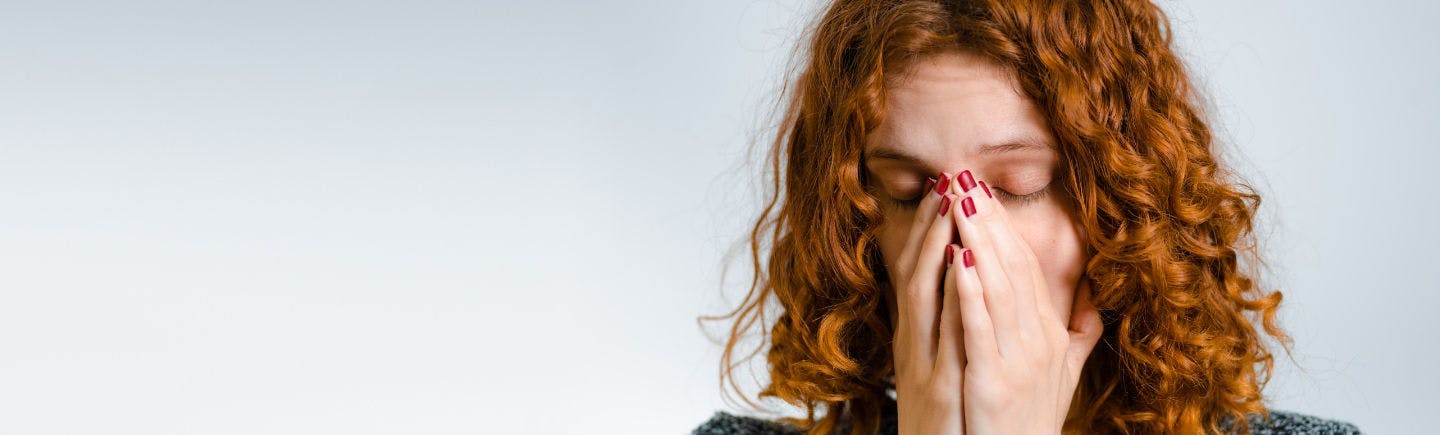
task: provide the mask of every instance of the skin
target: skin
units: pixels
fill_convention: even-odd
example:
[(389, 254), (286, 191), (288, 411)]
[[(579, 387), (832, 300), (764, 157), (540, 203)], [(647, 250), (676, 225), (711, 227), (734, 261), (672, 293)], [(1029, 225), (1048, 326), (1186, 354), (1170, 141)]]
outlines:
[[(1059, 433), (1082, 366), (1102, 331), (1098, 314), (1088, 302), (1088, 282), (1080, 278), (1086, 258), (1072, 205), (1055, 179), (1061, 161), (1045, 118), (1033, 102), (1023, 95), (1007, 69), (967, 51), (934, 55), (917, 63), (886, 90), (886, 120), (867, 140), (864, 163), (873, 188), (886, 204), (879, 245), (894, 288), (887, 309), (896, 326), (894, 348), (901, 433)], [(944, 196), (927, 186), (927, 177), (946, 187)], [(952, 262), (945, 263), (947, 244), (953, 250)], [(967, 250), (975, 264), (964, 265)]]

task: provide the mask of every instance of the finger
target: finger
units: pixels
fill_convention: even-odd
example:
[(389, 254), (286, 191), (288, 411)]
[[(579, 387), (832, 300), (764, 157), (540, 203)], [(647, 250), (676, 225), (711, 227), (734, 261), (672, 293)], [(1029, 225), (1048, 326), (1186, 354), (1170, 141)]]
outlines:
[[(917, 209), (915, 217), (912, 221), (911, 226), (906, 238), (905, 246), (896, 262), (896, 270), (893, 276), (908, 276), (912, 273), (918, 251), (911, 248), (919, 245), (936, 217), (936, 213), (923, 213), (928, 209), (933, 211), (943, 195), (937, 191), (935, 180), (927, 177), (926, 192), (921, 194), (925, 195)], [(948, 174), (941, 172), (941, 178), (949, 179)]]
[(965, 364), (974, 365), (983, 370), (987, 370), (999, 361), (1000, 355), (995, 328), (986, 303), (986, 294), (976, 268), (975, 256), (971, 249), (962, 249), (951, 269), (955, 279), (955, 288), (962, 333)]
[[(1012, 286), (1012, 278), (1001, 263), (1002, 258), (996, 250), (996, 242), (984, 227), (989, 224), (983, 221), (991, 218), (991, 211), (977, 209), (973, 195), (967, 194), (953, 206), (957, 209), (953, 217), (963, 245), (971, 251), (975, 262), (974, 269), (983, 290), (986, 309), (993, 326), (995, 338), (1001, 355), (1017, 355), (1024, 338), (1020, 331), (1015, 303), (1015, 292)], [(1029, 275), (1021, 275), (1025, 280)]]
[[(917, 219), (928, 219), (930, 223), (914, 253), (916, 264), (915, 269), (906, 281), (905, 298), (910, 305), (908, 330), (912, 335), (908, 338), (917, 346), (916, 351), (925, 358), (934, 358), (937, 335), (941, 290), (940, 286), (944, 268), (943, 254), (945, 246), (953, 236), (953, 223), (940, 213), (948, 213), (954, 198), (953, 193), (948, 193), (930, 208), (917, 211), (931, 216), (917, 216)], [(927, 197), (926, 201), (935, 201)]]
[[(913, 274), (915, 261), (919, 251), (918, 247), (926, 234), (936, 219), (936, 211), (941, 201), (941, 196), (933, 193), (934, 183), (928, 183), (932, 179), (927, 179), (926, 189), (922, 194), (922, 198), (911, 221), (905, 244), (900, 253), (890, 274), (893, 281), (897, 281), (898, 284), (905, 284)], [(900, 313), (909, 318), (908, 307), (914, 306), (905, 298), (897, 298), (900, 306), (904, 307)], [(897, 291), (903, 290), (897, 287)]]
[(1099, 311), (1091, 302), (1091, 285), (1088, 277), (1082, 277), (1073, 302), (1071, 317), (1068, 329), (1070, 336), (1070, 343), (1067, 360), (1073, 370), (1072, 373), (1078, 374), (1084, 363), (1102, 335), (1103, 331), (1103, 325)]
[[(995, 207), (1006, 223), (1016, 243), (1035, 267), (1031, 268), (1033, 282), (1037, 283), (1036, 308), (1043, 314), (1047, 314), (1053, 317), (1054, 324), (1058, 327), (1063, 327), (1064, 321), (1055, 307), (1052, 298), (1048, 293), (1048, 282), (1045, 277), (1033, 250), (1015, 229), (1011, 219), (1009, 210), (997, 200), (991, 199), (999, 206)], [(989, 198), (994, 198), (983, 180), (978, 183)]]
[[(981, 227), (990, 237), (996, 252), (1012, 286), (1018, 319), (1018, 324), (1027, 344), (1038, 345), (1044, 342), (1027, 339), (1051, 338), (1058, 339), (1063, 327), (1053, 312), (1046, 312), (1040, 309), (1038, 299), (1048, 299), (1046, 283), (1037, 260), (1022, 237), (1014, 230), (1005, 207), (991, 195), (987, 187), (974, 189), (970, 191)], [(969, 177), (968, 170), (959, 177)]]
[[(994, 199), (983, 180), (978, 182), (988, 199), (994, 206), (996, 213), (1005, 224), (1004, 226), (1017, 247), (1023, 252), (1029, 261), (1035, 267), (1029, 268), (1032, 272), (1032, 279), (1039, 283), (1047, 282), (1034, 251), (1016, 228), (1014, 224), (1009, 210), (998, 199)], [(1042, 309), (1054, 305), (1046, 295), (1037, 293), (1037, 307)]]
[(957, 288), (958, 276), (963, 268), (963, 255), (957, 255), (964, 250), (959, 244), (948, 244), (947, 248), (947, 262), (944, 281), (944, 294), (941, 305), (935, 369), (937, 373), (959, 374), (963, 369), (966, 360), (958, 292)]

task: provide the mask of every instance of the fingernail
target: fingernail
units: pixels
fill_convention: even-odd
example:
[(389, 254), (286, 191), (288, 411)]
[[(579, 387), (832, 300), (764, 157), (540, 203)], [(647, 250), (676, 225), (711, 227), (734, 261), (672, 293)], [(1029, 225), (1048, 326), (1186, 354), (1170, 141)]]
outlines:
[(952, 264), (955, 245), (951, 244), (952, 245), (947, 245), (945, 250), (944, 257), (944, 261), (947, 265)]
[(944, 196), (941, 201), (939, 211), (939, 216), (945, 216), (951, 204), (951, 198), (948, 196)]
[(961, 203), (962, 210), (967, 218), (971, 216), (976, 213), (972, 198), (967, 196)]
[(985, 181), (980, 181), (979, 184), (984, 190), (987, 195), (987, 197), (993, 198), (990, 191), (984, 182)]
[(941, 172), (938, 182), (935, 187), (936, 193), (943, 196), (946, 192), (950, 183), (950, 179), (949, 175), (944, 172)]
[(926, 184), (924, 190), (932, 190), (935, 185), (937, 181), (935, 178), (927, 178)]
[(962, 252), (962, 262), (965, 267), (973, 267), (975, 263), (972, 251), (973, 250), (967, 249)]
[(967, 192), (976, 186), (976, 183), (970, 171), (968, 170), (963, 170), (959, 175), (959, 180), (960, 186), (963, 191)]

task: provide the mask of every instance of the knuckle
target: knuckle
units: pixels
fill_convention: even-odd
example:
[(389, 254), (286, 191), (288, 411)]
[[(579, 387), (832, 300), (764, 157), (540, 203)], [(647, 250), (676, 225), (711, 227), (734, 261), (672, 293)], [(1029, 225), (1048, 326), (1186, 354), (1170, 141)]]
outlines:
[(978, 299), (983, 298), (984, 289), (974, 281), (966, 279), (957, 279), (957, 294), (961, 297), (967, 299), (967, 302)]
[(972, 218), (978, 219), (978, 222), (984, 225), (993, 225), (998, 223), (997, 217), (994, 211), (987, 207), (977, 207), (976, 214)]
[(955, 290), (956, 294), (961, 301), (965, 303), (969, 303), (976, 298), (981, 297), (981, 290), (975, 287), (975, 286), (959, 284), (957, 285)]
[(920, 284), (921, 280), (910, 280), (905, 287), (905, 295), (908, 299), (908, 302), (917, 302), (921, 300), (926, 296), (928, 292), (933, 292), (933, 289), (926, 289)]
[[(923, 203), (916, 209), (917, 211), (910, 222), (910, 229), (912, 232), (922, 232), (930, 226), (934, 219), (929, 214), (918, 212), (925, 210), (925, 204)], [(921, 201), (927, 201), (930, 199), (925, 199)]]
[[(896, 277), (908, 277), (913, 270), (913, 262), (914, 261), (902, 258), (896, 262), (893, 273), (892, 275)], [(908, 279), (901, 278), (896, 281), (908, 281)]]

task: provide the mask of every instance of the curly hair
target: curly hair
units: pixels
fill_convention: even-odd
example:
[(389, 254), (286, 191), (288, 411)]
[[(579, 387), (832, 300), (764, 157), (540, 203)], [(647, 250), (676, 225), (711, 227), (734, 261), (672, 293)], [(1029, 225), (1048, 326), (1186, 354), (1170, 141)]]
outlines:
[(1083, 268), (1107, 328), (1086, 364), (1065, 425), (1066, 432), (1143, 433), (1249, 432), (1247, 414), (1268, 415), (1260, 391), (1270, 378), (1273, 360), (1261, 332), (1289, 348), (1291, 341), (1275, 320), (1281, 292), (1264, 292), (1242, 267), (1241, 259), (1260, 261), (1251, 227), (1260, 195), (1219, 164), (1199, 100), (1176, 53), (1165, 13), (1145, 0), (837, 0), (806, 33), (807, 49), (800, 74), (781, 91), (785, 113), (766, 158), (768, 201), (748, 235), (754, 278), (739, 307), (713, 319), (733, 319), (721, 362), (721, 382), (740, 392), (732, 371), (760, 349), (737, 361), (735, 348), (747, 331), (764, 325), (767, 300), (777, 302), (781, 309), (766, 337), (769, 381), (758, 397), (774, 397), (806, 410), (807, 418), (785, 418), (815, 435), (837, 432), (846, 413), (854, 433), (876, 433), (894, 367), (891, 352), (892, 325), (883, 307), (890, 283), (876, 242), (883, 215), (880, 200), (871, 195), (862, 160), (863, 139), (882, 121), (885, 88), (919, 58), (952, 50), (971, 50), (1008, 67), (1048, 119), (1062, 154), (1061, 182), (1073, 202), (1090, 259)]

